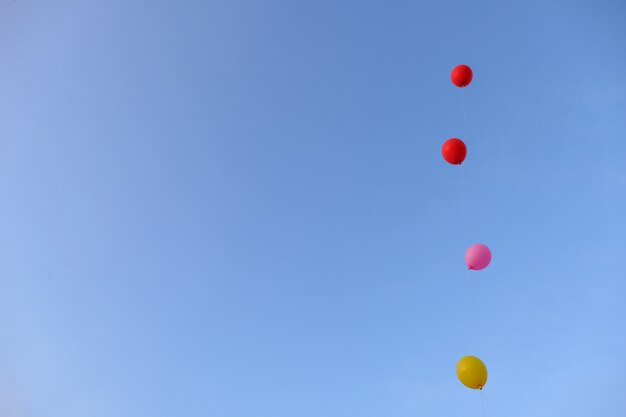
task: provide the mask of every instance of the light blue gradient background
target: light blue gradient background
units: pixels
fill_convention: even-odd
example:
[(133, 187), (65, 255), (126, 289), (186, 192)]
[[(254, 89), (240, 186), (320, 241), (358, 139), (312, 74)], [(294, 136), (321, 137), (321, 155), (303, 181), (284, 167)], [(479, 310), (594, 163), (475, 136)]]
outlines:
[[(496, 416), (623, 417), (626, 364), (626, 3), (617, 0), (576, 2), (256, 1), (2, 0), (0, 10), (0, 413), (4, 417), (135, 417), (139, 416), (282, 417), (481, 416), (480, 396), (457, 382), (454, 369), (460, 356), (478, 353), (490, 369), (486, 397)], [(475, 241), (490, 244), (495, 257), (489, 269), (471, 274), (464, 269), (463, 251)], [(451, 68), (465, 62), (475, 69), (474, 83), (466, 90), (468, 130), (464, 135), (461, 92), (448, 82)], [(461, 173), (440, 158), (441, 142), (454, 135), (466, 139), (470, 151)], [(479, 324), (471, 317), (472, 305), (478, 306)]]

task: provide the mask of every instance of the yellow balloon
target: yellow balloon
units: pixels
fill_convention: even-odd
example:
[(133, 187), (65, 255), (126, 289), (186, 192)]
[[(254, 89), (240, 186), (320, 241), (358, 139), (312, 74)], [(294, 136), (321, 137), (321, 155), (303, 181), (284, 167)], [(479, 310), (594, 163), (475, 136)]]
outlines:
[(456, 368), (456, 372), (459, 379), (465, 386), (474, 389), (482, 389), (486, 384), (488, 376), (487, 369), (484, 363), (478, 358), (474, 356), (465, 356), (459, 360)]

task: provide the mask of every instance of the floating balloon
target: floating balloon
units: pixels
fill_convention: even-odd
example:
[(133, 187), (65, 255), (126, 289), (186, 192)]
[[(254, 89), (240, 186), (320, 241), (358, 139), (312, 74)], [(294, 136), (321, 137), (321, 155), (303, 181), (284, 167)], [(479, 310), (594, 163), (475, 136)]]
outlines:
[(473, 77), (473, 73), (470, 67), (462, 64), (457, 66), (452, 70), (451, 75), (451, 79), (454, 85), (462, 88), (468, 86), (471, 82)]
[(442, 154), (444, 159), (449, 163), (455, 165), (459, 165), (465, 160), (467, 153), (467, 149), (465, 143), (461, 140), (457, 138), (452, 138), (443, 143), (442, 150)]
[(491, 261), (492, 255), (490, 249), (486, 245), (482, 244), (475, 244), (470, 246), (466, 252), (465, 258), (467, 265), (470, 270), (481, 270), (487, 267)]
[(462, 383), (469, 388), (474, 389), (482, 389), (485, 385), (487, 381), (488, 375), (487, 369), (484, 363), (478, 358), (474, 356), (465, 356), (459, 360), (456, 369), (457, 376)]

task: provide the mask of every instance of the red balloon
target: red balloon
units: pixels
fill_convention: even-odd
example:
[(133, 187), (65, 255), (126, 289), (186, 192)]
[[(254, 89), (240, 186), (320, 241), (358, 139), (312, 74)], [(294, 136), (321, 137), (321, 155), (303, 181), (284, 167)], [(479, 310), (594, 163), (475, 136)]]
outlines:
[(467, 153), (467, 149), (465, 143), (461, 140), (457, 138), (451, 138), (444, 143), (442, 147), (442, 154), (444, 159), (449, 163), (455, 165), (459, 165), (465, 160)]
[(471, 82), (473, 77), (473, 73), (470, 67), (466, 65), (462, 64), (457, 66), (452, 70), (451, 75), (451, 80), (455, 86), (462, 88), (468, 86)]

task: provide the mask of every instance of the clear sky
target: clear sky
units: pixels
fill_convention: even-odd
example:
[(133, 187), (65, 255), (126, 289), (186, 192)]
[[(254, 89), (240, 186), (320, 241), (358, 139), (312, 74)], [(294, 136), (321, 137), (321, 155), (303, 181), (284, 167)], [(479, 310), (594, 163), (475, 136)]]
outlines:
[[(454, 374), (457, 360), (468, 353), (482, 357), (490, 371), (485, 396), (494, 416), (623, 417), (626, 355), (626, 4), (622, 1), (553, 2), (549, 1), (263, 1), (1, 0), (0, 13), (0, 417), (347, 417), (482, 416), (480, 394), (462, 386)], [(490, 246), (495, 257), (486, 271), (468, 272), (463, 258), (466, 247), (480, 241)], [(468, 144), (468, 158), (461, 168), (445, 164), (439, 151), (445, 138), (458, 136)], [(449, 71), (461, 62), (474, 68), (474, 82), (464, 92), (450, 84)], [(467, 127), (463, 124), (462, 92), (467, 103)]]

